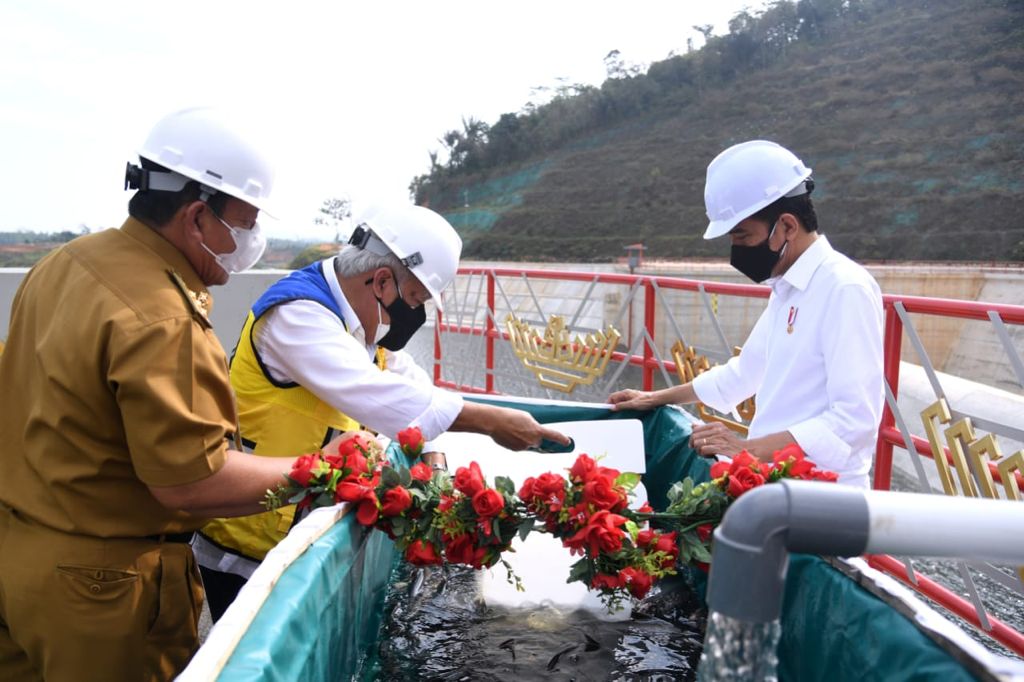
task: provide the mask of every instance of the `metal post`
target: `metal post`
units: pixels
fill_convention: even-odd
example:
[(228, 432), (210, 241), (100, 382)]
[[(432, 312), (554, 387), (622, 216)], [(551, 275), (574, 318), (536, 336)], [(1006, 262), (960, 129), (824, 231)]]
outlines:
[[(899, 391), (899, 373), (903, 327), (897, 311), (892, 303), (887, 303), (885, 307), (884, 354), (884, 377), (889, 386), (894, 398), (898, 399)], [(884, 408), (876, 446), (873, 488), (877, 490), (889, 490), (891, 486), (893, 444), (884, 434), (895, 426), (895, 416), (887, 403)]]
[(494, 347), (496, 334), (494, 320), (496, 315), (495, 306), (495, 275), (492, 271), (487, 274), (487, 302), (488, 314), (486, 318), (486, 328), (485, 332), (486, 342), (485, 392), (491, 394), (495, 392), (494, 385)]
[(654, 349), (653, 345), (655, 337), (655, 309), (656, 295), (653, 283), (650, 278), (646, 278), (644, 283), (645, 291), (645, 316), (644, 323), (647, 336), (644, 346), (644, 361), (642, 373), (642, 382), (643, 390), (648, 391), (653, 390), (654, 363)]

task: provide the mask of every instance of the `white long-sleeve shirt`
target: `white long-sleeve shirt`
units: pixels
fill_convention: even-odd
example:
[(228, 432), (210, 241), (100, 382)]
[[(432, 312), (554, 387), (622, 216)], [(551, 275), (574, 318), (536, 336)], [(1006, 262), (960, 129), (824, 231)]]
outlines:
[(327, 308), (310, 300), (298, 300), (276, 306), (266, 313), (255, 334), (255, 347), (272, 378), (280, 382), (295, 382), (309, 390), (325, 402), (370, 428), (392, 438), (401, 430), (409, 426), (419, 426), (426, 440), (434, 439), (449, 428), (463, 408), (462, 396), (434, 386), (426, 372), (416, 365), (409, 353), (387, 351), (386, 371), (382, 371), (373, 363), (376, 347), (367, 341), (360, 321), (342, 291), (335, 272), (333, 258), (322, 262), (323, 273), (340, 308), (348, 328)]
[(768, 304), (736, 358), (695, 378), (693, 387), (700, 401), (724, 413), (755, 393), (758, 406), (748, 434), (752, 438), (787, 430), (818, 467), (837, 472), (842, 483), (867, 487), (884, 399), (883, 374), (883, 317), (881, 293), (877, 283), (866, 270), (832, 248), (825, 237), (820, 235), (783, 276), (774, 279)]

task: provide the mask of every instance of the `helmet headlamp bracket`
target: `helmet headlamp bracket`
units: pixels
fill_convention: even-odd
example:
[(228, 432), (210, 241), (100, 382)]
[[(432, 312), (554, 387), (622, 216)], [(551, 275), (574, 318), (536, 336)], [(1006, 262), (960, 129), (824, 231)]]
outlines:
[[(128, 162), (126, 165), (124, 190), (135, 189), (141, 191), (165, 191), (176, 192), (183, 189), (190, 179), (178, 173), (171, 171), (161, 171), (149, 170)], [(203, 184), (202, 189), (213, 193), (217, 192)]]
[[(394, 253), (372, 230), (366, 223), (362, 223), (355, 228), (347, 243), (357, 248), (368, 250), (379, 255), (388, 255)], [(423, 264), (424, 258), (419, 250), (407, 256), (398, 258), (402, 265), (410, 269)]]

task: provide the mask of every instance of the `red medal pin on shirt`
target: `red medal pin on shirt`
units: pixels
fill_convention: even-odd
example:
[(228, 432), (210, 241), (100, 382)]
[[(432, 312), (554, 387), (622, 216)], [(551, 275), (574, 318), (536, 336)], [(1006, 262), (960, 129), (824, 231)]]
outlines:
[(798, 311), (798, 308), (790, 306), (789, 313), (787, 324), (787, 334), (793, 334), (794, 326)]

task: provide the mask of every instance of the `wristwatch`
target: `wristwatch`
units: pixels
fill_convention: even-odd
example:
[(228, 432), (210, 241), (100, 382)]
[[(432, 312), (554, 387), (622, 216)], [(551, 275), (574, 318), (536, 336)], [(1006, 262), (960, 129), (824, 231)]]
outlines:
[(433, 471), (448, 471), (447, 467), (446, 458), (443, 452), (432, 451), (428, 453), (423, 453), (422, 460), (430, 466)]

